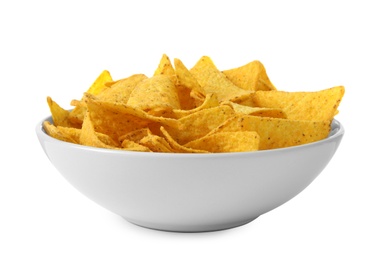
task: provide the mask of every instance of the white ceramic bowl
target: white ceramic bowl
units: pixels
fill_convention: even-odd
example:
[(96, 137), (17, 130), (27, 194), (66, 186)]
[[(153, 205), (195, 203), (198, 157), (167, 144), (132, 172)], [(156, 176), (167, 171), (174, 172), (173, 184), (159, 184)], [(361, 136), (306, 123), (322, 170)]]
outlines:
[(89, 198), (105, 208), (140, 226), (161, 230), (185, 232), (197, 232), (221, 230), (246, 224), (261, 215), (285, 203), (306, 188), (322, 171), (332, 158), (339, 145), (344, 133), (343, 127), (337, 120), (333, 121), (330, 136), (324, 140), (299, 146), (265, 151), (213, 154), (180, 154), (158, 153), (130, 152), (88, 147), (60, 141), (49, 136), (43, 131), (42, 122), (46, 120), (52, 121), (50, 116), (37, 124), (36, 132), (40, 142), (48, 158), (61, 174), (77, 189)]

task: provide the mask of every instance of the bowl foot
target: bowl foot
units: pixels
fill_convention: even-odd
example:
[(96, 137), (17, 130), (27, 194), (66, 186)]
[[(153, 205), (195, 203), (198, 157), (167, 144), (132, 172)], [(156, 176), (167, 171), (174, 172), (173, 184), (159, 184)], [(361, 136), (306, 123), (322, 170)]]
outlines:
[(133, 220), (123, 217), (127, 221), (135, 225), (146, 228), (161, 231), (171, 232), (186, 233), (192, 233), (211, 232), (220, 231), (234, 228), (250, 223), (260, 216), (257, 216), (252, 218), (241, 221), (226, 223), (211, 225), (170, 225), (155, 223), (148, 223), (141, 221)]

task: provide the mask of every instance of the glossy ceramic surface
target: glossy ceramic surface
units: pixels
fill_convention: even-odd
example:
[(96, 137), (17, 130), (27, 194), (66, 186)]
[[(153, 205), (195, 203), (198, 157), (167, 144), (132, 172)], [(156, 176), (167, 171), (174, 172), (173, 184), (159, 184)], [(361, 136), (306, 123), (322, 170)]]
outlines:
[(144, 227), (161, 230), (184, 232), (200, 232), (227, 229), (245, 224), (290, 200), (308, 186), (324, 169), (335, 153), (344, 134), (344, 128), (334, 119), (330, 136), (324, 140), (309, 144), (287, 148), (265, 151), (217, 154), (177, 154), (130, 152), (88, 147), (60, 141), (47, 135), (42, 128), (42, 121), (52, 119), (48, 117), (37, 124), (36, 132), (40, 142), (48, 158), (60, 173), (77, 189), (89, 198), (105, 208), (121, 216), (128, 221)]

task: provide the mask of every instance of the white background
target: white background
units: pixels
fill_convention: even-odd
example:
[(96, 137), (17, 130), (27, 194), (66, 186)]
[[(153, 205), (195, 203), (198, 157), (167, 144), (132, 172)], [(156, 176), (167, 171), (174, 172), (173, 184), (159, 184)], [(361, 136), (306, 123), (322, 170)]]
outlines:
[[(2, 152), (0, 167), (0, 259), (255, 259), (374, 259), (375, 220), (374, 114), (375, 62), (374, 41), (375, 10), (369, 1), (358, 0), (354, 1), (162, 1), (15, 1), (0, 1), (0, 89), (1, 123), (0, 148)], [(340, 107), (340, 113), (336, 118), (344, 125), (346, 132), (340, 147), (331, 162), (317, 179), (297, 197), (245, 226), (218, 232), (191, 234), (171, 233), (150, 230), (133, 225), (89, 200), (67, 183), (46, 158), (36, 138), (35, 125), (50, 113), (45, 98), (51, 95), (62, 107), (69, 108), (71, 99), (79, 99), (103, 69), (108, 69), (115, 80), (136, 73), (152, 74), (164, 52), (171, 58), (180, 58), (189, 68), (203, 55), (209, 55), (220, 69), (236, 67), (257, 59), (264, 64), (271, 80), (279, 90), (294, 91), (312, 91), (342, 85), (346, 86), (346, 93)]]

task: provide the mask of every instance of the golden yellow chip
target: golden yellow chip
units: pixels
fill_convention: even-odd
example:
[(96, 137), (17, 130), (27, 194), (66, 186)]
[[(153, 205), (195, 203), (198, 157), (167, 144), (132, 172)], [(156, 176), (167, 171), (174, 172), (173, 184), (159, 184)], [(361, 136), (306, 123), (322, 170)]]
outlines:
[(180, 109), (178, 110), (183, 110), (185, 111), (194, 109), (199, 106), (203, 103), (204, 99), (199, 96), (195, 96), (193, 91), (181, 85), (176, 85), (176, 89), (178, 96), (180, 105)]
[(185, 110), (189, 110), (201, 105), (205, 98), (206, 94), (202, 87), (199, 84), (197, 80), (190, 72), (182, 62), (182, 61), (176, 58), (175, 57), (174, 61), (176, 77), (176, 85), (178, 92), (179, 97), (181, 109)]
[(147, 127), (151, 124), (156, 124), (158, 127), (166, 125), (174, 127), (176, 129), (180, 129), (180, 124), (177, 120), (173, 119), (153, 116), (138, 108), (120, 104), (118, 103), (113, 103), (100, 100), (92, 95), (86, 94), (85, 100), (87, 104), (87, 108), (90, 113), (90, 117), (96, 131), (110, 136), (114, 140), (118, 140), (119, 137), (136, 130)]
[(93, 124), (91, 120), (90, 113), (89, 109), (86, 113), (83, 123), (80, 138), (80, 144), (90, 146), (102, 148), (113, 148), (118, 147), (118, 143), (115, 142), (112, 138), (105, 134), (101, 133), (101, 135), (97, 135)]
[(81, 129), (71, 127), (67, 127), (57, 126), (57, 128), (61, 134), (62, 133), (65, 136), (70, 138), (74, 140), (75, 143), (79, 143), (80, 141)]
[(221, 103), (223, 105), (227, 105), (233, 108), (236, 113), (239, 114), (250, 115), (266, 117), (284, 118), (288, 118), (287, 117), (285, 113), (282, 109), (276, 108), (272, 108), (252, 107), (239, 104), (230, 101), (226, 101)]
[(245, 131), (240, 131), (238, 132), (219, 132), (209, 135), (205, 136), (201, 138), (190, 142), (184, 145), (187, 147), (195, 149), (206, 150), (213, 153), (238, 152), (254, 151), (258, 150), (260, 138), (257, 132)]
[(258, 133), (260, 137), (259, 149), (262, 150), (271, 149), (294, 146), (313, 142), (321, 140), (327, 137), (330, 131), (330, 120), (321, 121), (301, 120), (294, 120), (275, 118), (269, 118), (247, 115), (239, 115), (231, 118), (221, 125), (209, 133), (209, 135), (219, 132), (244, 131), (254, 131)]
[(135, 142), (139, 142), (142, 138), (152, 134), (151, 130), (148, 128), (142, 128), (128, 133), (124, 135), (119, 137), (119, 142), (121, 142), (124, 140), (129, 140)]
[(252, 107), (257, 107), (256, 103), (253, 100), (253, 92), (251, 92), (246, 95), (244, 95), (238, 98), (231, 100), (231, 101), (241, 105)]
[[(71, 105), (76, 107), (70, 111), (68, 116), (68, 120), (70, 124), (77, 128), (81, 128), (86, 111), (86, 105), (83, 99), (84, 97), (80, 100), (72, 100)], [(96, 79), (90, 87), (86, 92), (95, 95), (97, 95), (108, 89), (110, 85), (115, 83), (114, 82), (109, 72), (110, 71), (104, 70)]]
[(128, 100), (127, 105), (131, 107), (137, 108), (158, 116), (164, 114), (162, 113), (166, 111), (170, 111), (173, 109), (179, 109), (180, 107), (177, 91), (175, 85), (169, 77), (165, 75), (157, 75), (150, 78), (144, 80), (137, 85), (132, 92)]
[(243, 89), (252, 91), (265, 90), (274, 90), (276, 89), (269, 79), (267, 74), (265, 68), (261, 62), (256, 60), (249, 63), (243, 66), (236, 68), (223, 71), (223, 74), (232, 82), (237, 86)]
[(178, 85), (181, 85), (186, 87), (197, 92), (198, 93), (203, 97), (207, 94), (206, 93), (197, 80), (191, 73), (189, 70), (183, 63), (180, 59), (175, 58), (174, 61), (175, 71)]
[(163, 54), (158, 66), (156, 70), (155, 71), (153, 76), (160, 75), (164, 75), (169, 76), (171, 80), (175, 83), (176, 79), (175, 71), (169, 58), (166, 54)]
[(193, 140), (197, 139), (202, 137), (221, 124), (227, 120), (235, 115), (233, 109), (228, 106), (219, 106), (217, 107), (209, 108), (198, 111), (197, 112), (181, 118), (177, 121), (182, 125), (182, 129), (177, 129), (173, 127), (169, 126), (164, 126), (165, 128), (172, 137), (177, 142), (182, 145)]
[(49, 122), (50, 121), (46, 121), (44, 122), (43, 123), (43, 128), (46, 132), (46, 133), (52, 137), (62, 141), (73, 143), (79, 143), (76, 139), (68, 135), (63, 131), (54, 125)]
[(236, 86), (220, 71), (217, 68), (211, 59), (207, 56), (203, 56), (190, 70), (191, 74), (195, 77), (202, 88), (204, 89), (205, 93), (215, 93), (220, 101), (233, 100), (240, 98), (241, 96), (248, 95), (248, 91)]
[(53, 101), (51, 97), (47, 97), (47, 102), (49, 106), (51, 113), (53, 121), (53, 123), (55, 126), (74, 127), (79, 127), (79, 125), (75, 124), (76, 123), (70, 121), (69, 118), (70, 111), (64, 109), (54, 101)]
[(175, 152), (175, 151), (164, 138), (157, 135), (155, 135), (151, 134), (141, 139), (139, 143), (140, 144), (147, 147), (152, 151), (154, 152), (169, 153)]
[(148, 147), (140, 144), (140, 141), (145, 137), (152, 135), (152, 133), (149, 128), (143, 128), (136, 130), (119, 137), (119, 142), (121, 142), (121, 145), (124, 149), (134, 151), (153, 152)]
[(68, 119), (72, 125), (73, 125), (77, 128), (81, 128), (86, 111), (86, 104), (83, 100), (77, 101), (79, 100), (72, 100), (71, 103), (72, 107), (73, 106), (75, 107), (69, 112)]
[(145, 146), (130, 140), (124, 139), (121, 144), (121, 147), (125, 150), (131, 151), (144, 152), (152, 152), (149, 148)]
[(173, 112), (174, 117), (178, 119), (189, 115), (197, 112), (204, 109), (211, 108), (219, 106), (219, 102), (217, 98), (216, 94), (213, 93), (206, 95), (205, 99), (201, 105), (193, 109), (187, 110), (178, 109), (174, 109)]
[(337, 109), (345, 92), (344, 87), (340, 86), (314, 92), (294, 92), (272, 91), (258, 91), (253, 94), (253, 100), (259, 107), (280, 108), (285, 111), (286, 114), (289, 119), (300, 120), (332, 120), (337, 113)]
[(338, 112), (338, 107), (341, 101), (345, 91), (344, 87), (339, 86), (332, 88), (306, 94), (302, 99), (298, 101), (293, 105), (289, 105), (286, 112), (293, 116), (289, 116), (289, 118), (304, 120), (332, 120)]
[(86, 92), (91, 94), (96, 95), (100, 93), (107, 88), (106, 83), (112, 81), (112, 78), (109, 72), (110, 71), (104, 70), (97, 78), (94, 82)]
[(127, 78), (119, 80), (110, 87), (98, 94), (97, 95), (98, 98), (104, 101), (110, 102), (114, 102), (118, 103), (127, 104), (129, 98), (134, 88), (138, 86), (138, 84), (147, 78), (148, 77), (143, 74), (135, 74)]
[(208, 151), (204, 150), (195, 149), (191, 148), (181, 145), (175, 140), (173, 138), (167, 131), (164, 127), (161, 127), (160, 129), (164, 137), (167, 141), (172, 149), (177, 152), (180, 153), (208, 153)]

